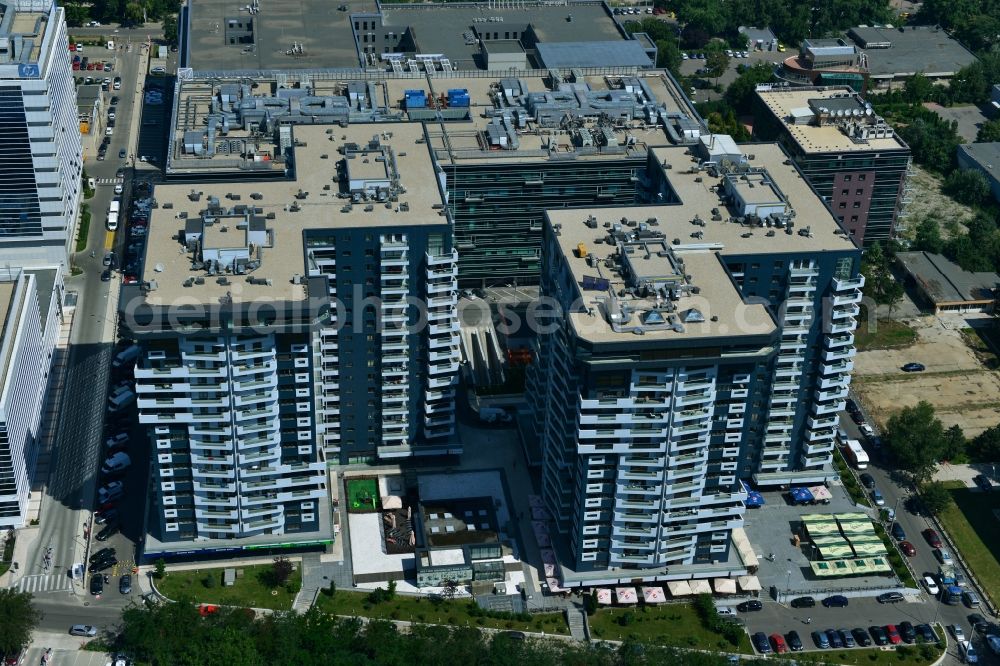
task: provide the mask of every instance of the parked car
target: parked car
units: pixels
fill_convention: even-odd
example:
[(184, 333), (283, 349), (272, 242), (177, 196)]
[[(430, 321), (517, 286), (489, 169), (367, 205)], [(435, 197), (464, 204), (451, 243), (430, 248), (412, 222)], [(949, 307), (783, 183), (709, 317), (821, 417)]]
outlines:
[(890, 531), (892, 536), (899, 541), (906, 540), (906, 535), (904, 530), (900, 523), (894, 522), (892, 526)]
[(950, 628), (957, 642), (965, 640), (965, 636), (964, 631), (961, 626), (957, 624), (952, 624)]
[[(123, 149), (120, 149), (118, 155), (119, 159), (125, 159), (127, 155), (127, 151), (125, 148), (121, 148)], [(121, 177), (124, 175), (124, 171), (122, 169), (122, 174), (116, 174), (117, 177)]]
[(905, 372), (921, 372), (925, 370), (925, 366), (923, 364), (915, 362), (911, 362), (902, 366), (902, 370)]
[(791, 651), (795, 652), (803, 650), (803, 644), (797, 631), (793, 630), (786, 634), (787, 644)]
[(870, 646), (872, 641), (868, 633), (865, 629), (859, 627), (852, 629), (851, 632), (858, 646), (862, 647), (866, 647)]
[(871, 474), (867, 473), (863, 473), (859, 475), (859, 479), (864, 488), (868, 490), (871, 490), (875, 488), (875, 481)]
[(980, 606), (981, 600), (975, 592), (969, 590), (963, 591), (962, 598), (963, 602), (966, 606), (970, 608), (974, 608)]
[(984, 474), (978, 474), (974, 479), (977, 485), (985, 492), (991, 492), (993, 489), (993, 483), (990, 481), (989, 477)]
[(95, 596), (97, 596), (103, 593), (103, 575), (99, 574), (95, 574), (91, 576), (90, 585), (90, 593)]
[(94, 637), (97, 633), (97, 627), (90, 625), (77, 624), (70, 627), (69, 634), (75, 636)]
[(124, 491), (124, 484), (120, 481), (113, 481), (100, 488), (98, 491), (98, 496), (99, 502), (103, 502), (120, 498)]
[(936, 596), (940, 594), (940, 589), (933, 577), (929, 575), (925, 575), (922, 580), (923, 583), (928, 593), (936, 597)]
[(891, 624), (884, 627), (890, 643), (894, 645), (899, 645), (902, 641), (901, 636), (896, 626)]
[(986, 637), (986, 642), (990, 649), (995, 654), (1000, 655), (1000, 636), (991, 634)]
[(869, 626), (869, 631), (875, 644), (878, 646), (884, 646), (889, 643), (889, 639), (885, 629), (879, 626)]
[(767, 635), (763, 632), (756, 632), (752, 637), (752, 641), (755, 648), (760, 654), (768, 654), (772, 652), (772, 649)]
[(904, 600), (904, 595), (899, 592), (887, 592), (882, 594), (878, 595), (877, 600), (878, 602), (883, 604), (892, 603), (896, 603), (900, 602)]
[(842, 640), (844, 647), (851, 648), (856, 647), (856, 643), (851, 633), (847, 628), (838, 630)]
[(786, 643), (783, 636), (779, 633), (774, 633), (769, 638), (775, 654), (782, 654), (790, 652)]
[(95, 523), (101, 525), (111, 522), (116, 522), (120, 516), (116, 509), (109, 509), (109, 510), (98, 512), (95, 516)]
[(715, 609), (717, 613), (720, 617), (737, 617), (737, 613), (733, 608), (729, 607), (719, 607)]
[(88, 572), (94, 574), (103, 571), (112, 567), (118, 563), (116, 556), (110, 556), (93, 563), (88, 567)]
[(798, 597), (792, 600), (790, 604), (792, 608), (809, 608), (814, 607), (816, 602), (814, 598), (810, 596), (806, 596), (802, 597)]
[(909, 644), (915, 643), (916, 639), (916, 632), (912, 623), (908, 621), (904, 621), (898, 625), (898, 629), (903, 641)]
[(125, 595), (130, 594), (132, 590), (131, 583), (131, 574), (126, 574), (120, 577), (119, 584), (119, 590), (120, 594)]
[(875, 432), (871, 425), (867, 423), (859, 423), (859, 429), (862, 435), (867, 438), (871, 438), (875, 436)]
[(101, 542), (105, 541), (120, 531), (120, 526), (116, 523), (109, 523), (96, 535), (96, 540)]
[(974, 631), (985, 634), (989, 629), (989, 624), (981, 614), (977, 613), (971, 613), (968, 617), (971, 626)]
[(745, 612), (760, 611), (763, 607), (762, 603), (758, 600), (749, 600), (739, 603), (737, 606), (737, 610), (741, 612)]
[(958, 645), (959, 653), (963, 662), (970, 664), (974, 664), (978, 663), (978, 653), (970, 641), (961, 641)]
[(825, 607), (847, 607), (849, 604), (848, 597), (841, 595), (833, 595), (823, 599), (821, 604)]
[(885, 501), (884, 497), (880, 491), (875, 487), (871, 492), (871, 496), (873, 501), (877, 506), (881, 507), (885, 505)]
[(842, 637), (838, 631), (834, 629), (827, 629), (826, 632), (831, 648), (838, 649), (844, 647), (844, 645)]
[(916, 556), (916, 549), (914, 545), (910, 542), (904, 540), (899, 543), (900, 550), (908, 557), (912, 557)]
[(915, 626), (919, 639), (923, 642), (937, 642), (938, 639), (936, 634), (930, 625), (926, 623), (922, 623)]
[(949, 551), (942, 549), (939, 546), (935, 551), (935, 555), (942, 564), (949, 565), (953, 563), (953, 559)]
[(121, 432), (107, 439), (105, 443), (105, 449), (112, 450), (122, 448), (126, 446), (129, 441), (129, 433)]
[(924, 529), (923, 533), (922, 533), (925, 539), (932, 548), (940, 549), (943, 545), (939, 535), (935, 529)]
[(811, 635), (814, 643), (818, 648), (825, 649), (829, 648), (830, 646), (829, 638), (827, 636), (825, 632), (819, 631), (813, 631)]
[(89, 558), (89, 562), (92, 563), (110, 555), (112, 556), (115, 555), (115, 548), (103, 548), (95, 553)]

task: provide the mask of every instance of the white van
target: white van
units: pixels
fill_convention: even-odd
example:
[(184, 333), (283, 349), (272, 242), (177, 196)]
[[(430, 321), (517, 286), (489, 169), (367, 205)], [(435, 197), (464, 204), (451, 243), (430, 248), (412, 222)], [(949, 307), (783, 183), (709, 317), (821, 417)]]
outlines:
[(129, 364), (137, 359), (140, 353), (140, 348), (138, 344), (133, 344), (117, 354), (112, 363), (113, 368), (119, 368)]
[(125, 452), (118, 452), (106, 459), (102, 467), (102, 473), (109, 474), (124, 471), (130, 466), (131, 462), (130, 458)]
[(121, 411), (130, 405), (136, 400), (136, 396), (134, 392), (130, 390), (126, 390), (118, 394), (109, 397), (108, 402), (108, 412), (115, 413)]

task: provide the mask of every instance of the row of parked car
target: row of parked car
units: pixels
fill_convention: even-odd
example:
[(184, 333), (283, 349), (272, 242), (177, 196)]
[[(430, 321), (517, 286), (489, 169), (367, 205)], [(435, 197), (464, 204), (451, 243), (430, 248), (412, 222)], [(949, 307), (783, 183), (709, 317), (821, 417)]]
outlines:
[[(903, 643), (911, 644), (919, 642), (938, 643), (940, 639), (929, 624), (914, 625), (907, 620), (897, 625), (871, 626), (867, 629), (860, 627), (849, 629), (830, 629), (813, 631), (810, 636), (815, 647), (821, 649), (835, 649), (861, 647), (895, 645)], [(806, 649), (798, 632), (793, 630), (785, 634), (775, 633), (768, 635), (763, 632), (757, 632), (752, 637), (755, 649), (762, 654), (777, 653), (779, 654)]]

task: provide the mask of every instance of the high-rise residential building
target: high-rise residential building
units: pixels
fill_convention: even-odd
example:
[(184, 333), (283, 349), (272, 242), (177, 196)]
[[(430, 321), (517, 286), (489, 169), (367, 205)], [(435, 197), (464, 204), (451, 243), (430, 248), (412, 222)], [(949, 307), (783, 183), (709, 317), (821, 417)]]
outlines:
[(12, 0), (0, 4), (0, 163), (0, 260), (4, 265), (28, 267), (66, 266), (74, 235), (81, 197), (82, 149), (63, 9), (50, 0)]
[(860, 249), (824, 207), (777, 143), (741, 146), (749, 155), (740, 154), (730, 140), (702, 141), (694, 151), (679, 147), (652, 148), (649, 157), (651, 185), (662, 205), (605, 209), (548, 211), (545, 217), (542, 294), (558, 301), (562, 315), (541, 319), (537, 361), (531, 365), (528, 394), (542, 453), (542, 495), (560, 533), (558, 578), (566, 586), (723, 576), (746, 571), (732, 541), (732, 532), (743, 525), (745, 481), (764, 486), (825, 482), (833, 477), (832, 451), (849, 384), (863, 278), (859, 275)]
[(391, 134), (404, 122), (423, 123), (459, 254), (459, 286), (463, 288), (539, 284), (543, 211), (548, 209), (632, 205), (648, 202), (647, 152), (650, 145), (693, 145), (707, 130), (669, 72), (609, 68), (590, 75), (582, 71), (519, 72), (516, 77), (474, 75), (462, 72), (419, 77), (390, 73), (376, 80), (359, 73), (341, 72), (322, 77), (290, 72), (249, 85), (244, 80), (194, 76), (178, 81), (173, 112), (173, 136), (167, 158), (168, 178), (199, 179), (284, 177), (281, 146), (291, 145), (291, 125), (347, 126), (378, 122)]
[(762, 139), (779, 141), (836, 218), (861, 245), (887, 241), (895, 236), (899, 219), (909, 201), (908, 177), (912, 168), (911, 152), (907, 145), (858, 93), (848, 87), (809, 88), (759, 86), (757, 93), (761, 110), (754, 125), (754, 136)]
[(0, 439), (0, 529), (19, 528), (28, 524), (29, 499), (32, 477), (37, 457), (42, 415), (57, 328), (59, 292), (51, 280), (59, 277), (53, 269), (36, 273), (19, 270), (4, 274), (0, 284), (0, 317), (2, 324), (0, 335)]
[[(421, 124), (357, 125), (334, 130), (321, 126), (286, 127), (287, 145), (269, 157), (290, 179), (255, 181), (241, 179), (157, 187), (141, 281), (123, 287), (119, 316), (143, 348), (135, 372), (140, 422), (148, 426), (153, 448), (153, 498), (145, 556), (327, 543), (332, 535), (326, 475), (327, 465), (458, 452), (454, 431), (455, 383), (458, 369), (457, 260), (446, 213)], [(230, 169), (229, 154), (220, 154), (220, 170)]]

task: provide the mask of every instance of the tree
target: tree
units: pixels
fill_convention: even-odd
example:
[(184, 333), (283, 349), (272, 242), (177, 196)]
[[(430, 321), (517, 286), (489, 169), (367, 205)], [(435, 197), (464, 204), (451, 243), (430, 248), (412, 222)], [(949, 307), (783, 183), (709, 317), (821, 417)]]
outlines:
[(441, 596), (447, 599), (450, 599), (455, 597), (458, 591), (458, 585), (456, 581), (451, 579), (443, 581)]
[(989, 183), (983, 173), (975, 169), (957, 169), (949, 174), (944, 183), (944, 191), (950, 196), (961, 203), (971, 206), (979, 206), (988, 200), (991, 195)]
[(162, 25), (163, 25), (164, 40), (170, 45), (177, 45), (178, 41), (178, 17), (174, 14), (168, 14), (163, 19)]
[(0, 653), (17, 654), (31, 642), (32, 634), (43, 615), (31, 605), (32, 594), (17, 592), (12, 588), (0, 589), (0, 649)]
[(1000, 141), (1000, 120), (990, 120), (981, 125), (977, 133), (976, 142), (979, 143)]
[(155, 560), (154, 567), (155, 565), (154, 574), (155, 579), (161, 579), (164, 577), (166, 568), (166, 561), (162, 557)]
[(967, 441), (961, 428), (959, 425), (953, 425), (944, 432), (943, 447), (941, 454), (941, 459), (951, 461), (957, 460), (962, 458), (966, 455)]
[(656, 40), (657, 52), (657, 67), (663, 68), (667, 69), (676, 75), (679, 71), (680, 66), (683, 60), (680, 49), (675, 39)]
[(712, 50), (707, 53), (706, 58), (706, 67), (708, 76), (717, 79), (725, 72), (729, 65), (730, 59), (728, 55), (723, 51), (719, 50)]
[(892, 312), (895, 307), (902, 299), (905, 292), (903, 287), (896, 279), (891, 279), (885, 283), (882, 290), (881, 299), (882, 304), (886, 305), (888, 310), (887, 316), (890, 320), (892, 317)]
[(898, 468), (908, 473), (915, 484), (919, 485), (930, 480), (945, 445), (944, 428), (940, 420), (935, 417), (933, 405), (925, 401), (920, 401), (915, 407), (905, 407), (890, 418), (885, 429), (889, 448), (896, 460)]
[(274, 559), (269, 575), (269, 582), (272, 587), (279, 587), (285, 584), (291, 576), (293, 569), (292, 563), (285, 557), (279, 556)]
[(389, 580), (387, 588), (387, 599), (390, 600), (394, 599), (396, 597), (397, 587), (397, 582), (394, 580)]
[(985, 462), (989, 463), (1000, 462), (1000, 424), (987, 429), (972, 439), (967, 448), (967, 452), (973, 462)]
[(745, 68), (729, 86), (724, 95), (725, 100), (738, 114), (746, 114), (751, 113), (755, 97), (755, 90), (757, 85), (770, 82), (774, 79), (774, 73), (771, 65), (767, 63), (758, 63), (752, 67)]
[(915, 233), (913, 249), (923, 251), (934, 253), (941, 253), (944, 246), (944, 240), (942, 237), (940, 227), (936, 219), (925, 217), (918, 222), (915, 228)]
[(953, 503), (953, 498), (949, 490), (941, 482), (933, 481), (925, 484), (921, 487), (920, 494), (924, 506), (931, 513), (936, 515), (947, 508)]

